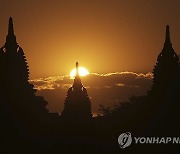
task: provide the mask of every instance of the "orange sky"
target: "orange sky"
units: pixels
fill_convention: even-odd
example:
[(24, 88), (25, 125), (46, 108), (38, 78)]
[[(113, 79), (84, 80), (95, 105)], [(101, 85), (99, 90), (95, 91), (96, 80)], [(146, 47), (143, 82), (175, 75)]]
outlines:
[(8, 17), (13, 16), (15, 32), (19, 45), (24, 49), (30, 68), (30, 78), (44, 77), (69, 74), (70, 70), (74, 67), (76, 61), (79, 61), (81, 66), (85, 67), (91, 72), (102, 73), (128, 71), (139, 72), (151, 72), (156, 61), (156, 58), (163, 46), (166, 23), (169, 24), (171, 29), (171, 36), (174, 48), (177, 53), (180, 53), (180, 21), (180, 0), (153, 0), (149, 1), (145, 0), (64, 0), (31, 0), (27, 1), (23, 0), (1, 0), (0, 7), (0, 41), (1, 47), (4, 43), (7, 32)]

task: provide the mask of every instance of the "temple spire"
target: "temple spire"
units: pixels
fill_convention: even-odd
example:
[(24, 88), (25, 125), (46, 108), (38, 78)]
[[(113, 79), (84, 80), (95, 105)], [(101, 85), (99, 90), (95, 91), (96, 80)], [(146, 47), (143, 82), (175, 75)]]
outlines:
[(158, 56), (156, 65), (155, 66), (153, 71), (154, 77), (154, 85), (163, 85), (165, 87), (167, 82), (168, 84), (172, 79), (173, 81), (173, 75), (175, 79), (176, 77), (176, 76), (179, 71), (179, 58), (177, 54), (175, 52), (172, 46), (172, 44), (170, 38), (170, 32), (169, 25), (167, 25), (166, 28), (166, 36), (164, 46), (162, 50)]
[(73, 88), (77, 89), (81, 89), (83, 86), (81, 82), (81, 80), (79, 74), (79, 69), (78, 71), (79, 67), (79, 63), (77, 61), (76, 64), (76, 74), (73, 85)]
[(8, 33), (8, 35), (14, 35), (13, 21), (12, 17), (10, 17), (9, 20)]
[(5, 46), (8, 51), (11, 47), (11, 51), (13, 47), (14, 50), (10, 52), (12, 53), (13, 52), (16, 52), (18, 47), (18, 45), (16, 41), (16, 37), (14, 33), (13, 22), (13, 21), (12, 17), (9, 18), (8, 31), (8, 36), (7, 34), (6, 39)]
[(164, 48), (168, 47), (172, 48), (172, 44), (170, 38), (170, 29), (168, 24), (166, 27), (166, 35), (165, 39)]
[(68, 90), (66, 99), (64, 105), (64, 109), (61, 115), (64, 119), (72, 121), (72, 122), (77, 121), (84, 121), (88, 120), (92, 117), (91, 110), (91, 103), (89, 98), (87, 92), (86, 88), (82, 85), (81, 80), (78, 69), (79, 68), (79, 64), (80, 63), (76, 62), (76, 74), (73, 85)]
[(76, 62), (76, 76), (79, 76), (79, 64), (80, 63)]
[(169, 25), (167, 25), (166, 28), (166, 36), (165, 40), (166, 44), (167, 42), (171, 42), (170, 39), (170, 32)]

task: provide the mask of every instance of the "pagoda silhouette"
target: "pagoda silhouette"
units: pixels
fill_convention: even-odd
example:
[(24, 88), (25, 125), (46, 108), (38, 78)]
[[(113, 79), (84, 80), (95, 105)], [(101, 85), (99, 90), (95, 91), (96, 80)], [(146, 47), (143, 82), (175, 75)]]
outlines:
[(31, 122), (33, 122), (39, 119), (43, 119), (45, 120), (46, 119), (42, 117), (47, 117), (49, 114), (48, 110), (45, 107), (47, 104), (43, 97), (35, 95), (36, 90), (34, 89), (34, 85), (29, 83), (29, 68), (23, 49), (17, 44), (15, 33), (14, 35), (13, 20), (11, 16), (9, 19), (8, 35), (7, 33), (6, 41), (4, 46), (0, 48), (0, 73), (1, 71), (0, 80), (0, 98), (1, 112), (14, 120), (18, 123), (22, 123), (26, 120), (26, 123)]
[(162, 91), (162, 92), (166, 90), (178, 82), (179, 82), (180, 76), (180, 63), (178, 55), (177, 55), (172, 46), (172, 44), (170, 38), (170, 34), (169, 25), (167, 25), (166, 28), (166, 36), (164, 46), (157, 59), (157, 62), (154, 68), (153, 73), (154, 77), (153, 80), (153, 84), (152, 89), (158, 91)]
[(65, 98), (64, 109), (62, 113), (61, 112), (61, 117), (65, 119), (74, 120), (72, 119), (81, 120), (86, 119), (86, 120), (91, 118), (92, 117), (91, 110), (91, 103), (89, 98), (87, 92), (86, 88), (82, 85), (78, 70), (79, 65), (77, 61), (76, 64), (76, 74), (73, 85), (68, 90), (66, 100)]
[(180, 61), (178, 56), (174, 50), (170, 39), (170, 29), (168, 24), (166, 27), (166, 35), (163, 49), (162, 50), (158, 56), (156, 65), (155, 66), (153, 70), (153, 84), (150, 91), (148, 98), (149, 104), (148, 109), (153, 116), (153, 121), (151, 125), (155, 128), (156, 126), (156, 134), (171, 135), (173, 134), (180, 135), (179, 128), (180, 128), (180, 124), (175, 120), (179, 116), (180, 102), (180, 69)]

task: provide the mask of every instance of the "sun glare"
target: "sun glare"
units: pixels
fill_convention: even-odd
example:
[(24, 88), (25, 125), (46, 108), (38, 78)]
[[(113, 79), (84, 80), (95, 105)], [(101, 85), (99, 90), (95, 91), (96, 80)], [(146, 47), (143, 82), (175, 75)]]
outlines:
[[(89, 74), (89, 72), (86, 68), (82, 67), (79, 67), (78, 69), (80, 77), (81, 76), (85, 76)], [(70, 77), (71, 79), (75, 77), (76, 75), (76, 68), (74, 68), (70, 73)]]

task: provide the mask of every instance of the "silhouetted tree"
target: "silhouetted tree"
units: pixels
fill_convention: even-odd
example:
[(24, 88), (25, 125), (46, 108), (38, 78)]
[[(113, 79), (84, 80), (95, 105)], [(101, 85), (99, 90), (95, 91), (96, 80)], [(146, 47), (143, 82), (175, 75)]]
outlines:
[(100, 103), (99, 108), (98, 110), (103, 114), (101, 115), (105, 116), (111, 113), (111, 108), (110, 107), (106, 107), (101, 104)]

